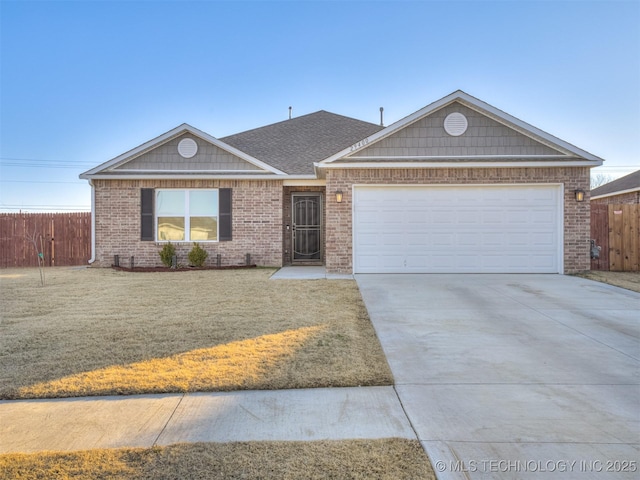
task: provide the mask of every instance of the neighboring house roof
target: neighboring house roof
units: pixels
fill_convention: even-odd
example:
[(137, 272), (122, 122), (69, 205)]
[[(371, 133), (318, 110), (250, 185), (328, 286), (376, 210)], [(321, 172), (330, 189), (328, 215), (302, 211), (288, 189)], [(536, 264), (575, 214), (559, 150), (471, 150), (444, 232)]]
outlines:
[(624, 194), (637, 191), (640, 191), (640, 170), (639, 170), (613, 181), (596, 188), (591, 191), (591, 200), (598, 198)]
[[(602, 159), (551, 135), (516, 118), (462, 91), (458, 90), (362, 140), (334, 154), (316, 165), (320, 168), (335, 168), (375, 166), (381, 166), (386, 160), (389, 165), (408, 167), (417, 166), (458, 166), (463, 162), (468, 166), (486, 166), (487, 162), (519, 162), (524, 166), (543, 166), (545, 162), (552, 162), (556, 165), (597, 166), (602, 164)], [(493, 124), (508, 128), (515, 135), (519, 135), (528, 141), (523, 151), (532, 153), (522, 154), (507, 153), (508, 148), (496, 148), (493, 152), (485, 154), (476, 152), (488, 151), (484, 145), (477, 144), (470, 147), (444, 148), (440, 144), (433, 147), (426, 145), (414, 150), (418, 151), (388, 156), (378, 152), (392, 150), (394, 136), (402, 136), (401, 130), (406, 130), (415, 125), (428, 131), (431, 125), (419, 123), (454, 104), (458, 104), (454, 110), (462, 108), (471, 113), (478, 114), (491, 120)], [(463, 155), (456, 152), (465, 149), (476, 153)], [(477, 136), (485, 136), (478, 129)], [(494, 152), (504, 150), (504, 154)], [(376, 149), (380, 144), (385, 146)], [(491, 126), (485, 128), (495, 128)]]
[(314, 175), (313, 164), (322, 160), (383, 129), (385, 127), (321, 110), (317, 112), (225, 137), (220, 140), (289, 174), (298, 175)]

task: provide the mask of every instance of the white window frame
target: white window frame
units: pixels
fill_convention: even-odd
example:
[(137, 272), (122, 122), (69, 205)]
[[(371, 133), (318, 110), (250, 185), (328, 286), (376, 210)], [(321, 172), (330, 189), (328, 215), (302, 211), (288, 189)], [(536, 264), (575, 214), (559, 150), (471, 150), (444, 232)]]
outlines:
[[(154, 209), (154, 235), (157, 243), (191, 243), (195, 242), (200, 243), (218, 243), (220, 236), (220, 215), (219, 192), (218, 188), (195, 189), (173, 188), (165, 188), (161, 189), (156, 189), (154, 201), (158, 206), (158, 196), (161, 192), (174, 191), (184, 192), (184, 232), (185, 240), (163, 240), (158, 238), (159, 217), (166, 216), (159, 214), (158, 208)], [(216, 225), (216, 240), (193, 240), (190, 238), (191, 232), (190, 197), (190, 192), (216, 192), (217, 200), (217, 210), (215, 211)]]

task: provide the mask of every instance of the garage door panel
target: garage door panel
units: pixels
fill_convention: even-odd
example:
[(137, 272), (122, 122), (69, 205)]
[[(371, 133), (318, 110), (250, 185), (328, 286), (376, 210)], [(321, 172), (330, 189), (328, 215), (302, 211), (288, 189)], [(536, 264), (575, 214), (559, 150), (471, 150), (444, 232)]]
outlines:
[(508, 264), (510, 259), (505, 258), (497, 252), (492, 253), (486, 253), (482, 255), (481, 263), (483, 268), (492, 269), (504, 269)]
[(478, 210), (476, 213), (476, 216), (479, 220), (479, 224), (483, 225), (490, 224), (497, 225), (504, 224), (506, 219), (505, 216), (506, 216), (504, 211), (493, 210), (489, 210), (483, 211)]
[(478, 242), (477, 233), (473, 233), (469, 232), (470, 233), (460, 233), (456, 235), (456, 239), (455, 244), (462, 246), (475, 246)]
[(532, 264), (539, 268), (544, 269), (550, 269), (555, 267), (556, 262), (554, 258), (548, 255), (537, 255), (533, 254), (531, 258)]
[(478, 216), (479, 211), (475, 210), (462, 209), (464, 210), (460, 210), (455, 218), (456, 218), (458, 224), (479, 224), (480, 220)]
[(394, 224), (398, 225), (403, 223), (402, 215), (402, 211), (394, 210), (383, 209), (378, 212), (378, 216), (375, 221), (375, 223), (380, 223), (393, 225)]
[(506, 272), (555, 273), (560, 272), (561, 240), (560, 186), (472, 186), (466, 187), (356, 187), (354, 191), (354, 272), (359, 273), (445, 272), (492, 273)]
[(359, 222), (361, 226), (369, 224), (371, 225), (375, 225), (379, 222), (380, 214), (377, 210), (371, 210), (363, 209), (359, 211)]
[(430, 223), (434, 225), (449, 225), (454, 223), (454, 219), (450, 214), (450, 210), (435, 210), (430, 213), (431, 221)]
[(554, 212), (550, 210), (533, 210), (531, 214), (531, 222), (535, 224), (542, 225), (549, 225), (554, 224), (553, 220)]
[[(512, 236), (506, 237), (502, 234), (491, 232), (487, 233), (486, 231), (481, 234), (482, 238), (480, 240), (482, 244), (488, 247), (502, 247), (507, 243), (511, 242)], [(479, 240), (475, 239), (476, 243)]]
[(382, 268), (403, 268), (404, 256), (398, 255), (390, 255), (382, 258)]
[[(523, 247), (527, 248), (531, 246), (531, 235), (524, 233), (512, 233), (506, 237), (506, 242), (508, 247)], [(491, 235), (500, 237), (500, 234), (493, 234)]]
[(427, 249), (430, 246), (435, 247), (439, 246), (443, 246), (448, 247), (454, 243), (454, 234), (450, 233), (434, 233), (429, 236), (431, 241), (427, 243)]
[(417, 226), (421, 225), (425, 226), (431, 223), (430, 215), (424, 212), (416, 210), (407, 210), (398, 214), (401, 214), (404, 218), (407, 223), (412, 224)]
[(403, 245), (403, 235), (396, 233), (386, 234), (386, 233), (381, 235), (381, 241), (383, 246), (394, 248)]
[(377, 254), (373, 253), (374, 254), (361, 254), (359, 257), (360, 264), (362, 269), (367, 269), (378, 270), (383, 266), (380, 263), (380, 258)]
[(430, 258), (432, 267), (440, 270), (447, 268), (451, 268), (451, 265), (455, 263), (455, 256), (450, 254), (438, 253), (434, 253)]
[(530, 236), (531, 240), (531, 247), (535, 248), (536, 247), (552, 247), (556, 245), (556, 237), (549, 233), (535, 233)]
[(523, 209), (510, 209), (505, 212), (505, 223), (513, 225), (514, 224), (527, 224), (527, 220), (528, 214), (527, 210)]
[(428, 235), (423, 233), (424, 234), (410, 234), (406, 236), (406, 244), (409, 248), (413, 246), (417, 247), (421, 250), (423, 249), (425, 244), (428, 244)]

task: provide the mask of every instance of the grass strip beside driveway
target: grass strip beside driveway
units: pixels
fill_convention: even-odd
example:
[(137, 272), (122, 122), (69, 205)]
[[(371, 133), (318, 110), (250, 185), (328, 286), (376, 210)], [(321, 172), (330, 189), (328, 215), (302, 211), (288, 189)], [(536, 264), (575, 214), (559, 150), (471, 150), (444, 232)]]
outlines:
[(392, 376), (354, 280), (268, 280), (274, 269), (145, 273), (133, 273), (102, 269), (47, 268), (45, 287), (40, 286), (38, 269), (0, 270), (1, 305), (0, 311), (0, 398), (7, 399), (257, 389), (279, 389), (392, 384)]
[(579, 274), (577, 276), (623, 288), (640, 293), (640, 272), (622, 272), (600, 271), (593, 270)]

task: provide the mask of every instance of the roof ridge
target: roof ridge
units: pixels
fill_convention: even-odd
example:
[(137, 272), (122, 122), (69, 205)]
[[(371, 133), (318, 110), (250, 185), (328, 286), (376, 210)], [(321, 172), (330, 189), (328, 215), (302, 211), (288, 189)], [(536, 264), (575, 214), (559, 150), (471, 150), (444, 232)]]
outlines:
[(369, 124), (373, 126), (380, 126), (380, 125), (376, 123), (363, 120), (354, 117), (350, 117), (342, 114), (339, 114), (325, 110), (318, 110), (320, 111), (314, 113), (319, 113), (321, 112), (344, 118), (349, 120), (353, 120)]
[(317, 111), (305, 114), (300, 116), (294, 117), (269, 124), (235, 133), (224, 137), (220, 137), (219, 140), (224, 141), (224, 139), (233, 137), (272, 127), (286, 123), (298, 121), (317, 114), (324, 113), (350, 120), (364, 123), (372, 125), (376, 125), (376, 124), (355, 118), (346, 116), (347, 115), (338, 114), (322, 109)]
[(219, 138), (222, 140), (225, 138), (233, 137), (237, 135), (247, 134), (248, 133), (266, 128), (271, 127), (288, 122), (309, 116), (320, 112), (323, 110), (319, 110), (321, 111), (314, 112), (300, 116), (275, 122), (265, 125), (245, 130), (229, 135)]

